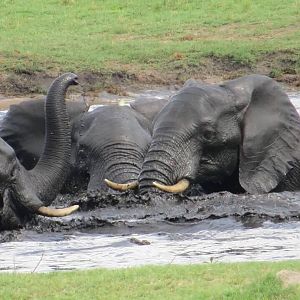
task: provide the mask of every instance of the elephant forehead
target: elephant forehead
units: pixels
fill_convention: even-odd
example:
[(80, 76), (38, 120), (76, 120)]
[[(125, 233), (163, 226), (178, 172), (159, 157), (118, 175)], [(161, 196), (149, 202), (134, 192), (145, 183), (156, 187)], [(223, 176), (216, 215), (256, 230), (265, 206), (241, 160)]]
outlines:
[(198, 124), (210, 122), (211, 123), (215, 122), (219, 117), (225, 110), (223, 103), (217, 104), (214, 102), (202, 100), (201, 101), (197, 98), (193, 97), (188, 98), (176, 98), (163, 109), (159, 115), (157, 119), (156, 125), (160, 126), (159, 125), (163, 123), (167, 123), (174, 122), (174, 124), (185, 124), (185, 126), (191, 125), (196, 123)]
[(95, 147), (96, 143), (101, 148), (106, 143), (135, 143), (141, 145), (142, 147), (150, 141), (150, 136), (141, 126), (136, 117), (127, 109), (110, 108), (108, 109), (98, 109), (86, 115), (79, 129), (79, 133), (75, 138), (77, 138), (79, 144), (87, 146)]

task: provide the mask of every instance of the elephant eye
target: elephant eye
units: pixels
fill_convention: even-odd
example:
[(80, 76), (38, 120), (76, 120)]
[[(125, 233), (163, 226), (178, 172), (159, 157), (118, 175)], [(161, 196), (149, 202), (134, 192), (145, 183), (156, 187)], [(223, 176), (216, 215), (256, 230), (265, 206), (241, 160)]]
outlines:
[(11, 179), (15, 180), (16, 178), (17, 169), (16, 171), (17, 168), (15, 167), (13, 167), (10, 174)]
[(215, 132), (211, 129), (205, 129), (203, 132), (203, 139), (208, 142), (209, 142), (213, 140), (215, 136)]

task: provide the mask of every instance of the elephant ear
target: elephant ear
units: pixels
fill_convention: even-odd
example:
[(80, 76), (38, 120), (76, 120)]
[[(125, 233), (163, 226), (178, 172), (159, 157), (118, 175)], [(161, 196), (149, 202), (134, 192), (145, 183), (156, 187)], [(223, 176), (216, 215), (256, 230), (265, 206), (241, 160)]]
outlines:
[(254, 87), (250, 102), (245, 112), (242, 122), (242, 143), (240, 151), (239, 179), (242, 187), (249, 193), (266, 193), (272, 190), (283, 180), (286, 175), (293, 167), (296, 161), (299, 160), (300, 142), (300, 118), (295, 108), (290, 101), (288, 97), (274, 80), (269, 79)]

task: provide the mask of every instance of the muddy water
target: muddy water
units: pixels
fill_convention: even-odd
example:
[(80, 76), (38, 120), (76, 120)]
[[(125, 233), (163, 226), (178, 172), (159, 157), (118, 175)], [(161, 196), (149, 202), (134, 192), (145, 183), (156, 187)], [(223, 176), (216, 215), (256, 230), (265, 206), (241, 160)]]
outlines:
[[(19, 233), (17, 239), (10, 242), (0, 244), (0, 271), (19, 272), (45, 272), (57, 270), (64, 270), (103, 267), (116, 268), (148, 264), (184, 264), (216, 262), (231, 262), (240, 261), (300, 259), (300, 223), (299, 219), (300, 211), (300, 193), (282, 193), (263, 197), (245, 196), (228, 196), (221, 200), (225, 208), (220, 207), (220, 202), (202, 203), (203, 207), (198, 202), (186, 207), (172, 210), (175, 205), (158, 207), (155, 213), (149, 209), (146, 219), (137, 208), (126, 211), (127, 206), (110, 209), (100, 208), (99, 212), (83, 212), (74, 217), (49, 221), (47, 229), (42, 234), (37, 230), (24, 230)], [(105, 98), (104, 105), (111, 102), (121, 105), (125, 105), (138, 95), (133, 93), (126, 97), (116, 97), (106, 94), (98, 95)], [(164, 97), (172, 92), (173, 90), (147, 91), (143, 93), (152, 97)], [(290, 97), (296, 107), (300, 112), (300, 93), (289, 93)], [(97, 215), (100, 220), (106, 219), (110, 221), (109, 225), (104, 227), (101, 221), (99, 227), (90, 225), (96, 224)], [(65, 233), (63, 224), (74, 224), (74, 229)], [(76, 226), (76, 218), (86, 223), (87, 227)], [(183, 215), (189, 223), (179, 223)], [(167, 218), (161, 217), (163, 211), (168, 211)], [(202, 208), (207, 206), (209, 213)], [(194, 211), (190, 208), (200, 206)]]
[[(160, 231), (155, 233), (123, 235), (115, 235), (91, 233), (53, 234), (37, 234), (33, 232), (27, 232), (23, 237), (22, 241), (6, 243), (1, 245), (0, 262), (0, 271), (37, 272), (103, 267), (110, 267), (115, 268), (149, 264), (185, 264), (215, 262), (228, 262), (258, 260), (270, 260), (299, 259), (300, 229), (300, 222), (292, 222), (276, 224), (268, 221), (258, 228), (247, 228), (241, 223), (229, 218), (215, 220), (209, 220), (193, 225), (162, 225)], [(133, 238), (142, 241), (147, 241), (147, 245), (139, 245), (133, 242)]]

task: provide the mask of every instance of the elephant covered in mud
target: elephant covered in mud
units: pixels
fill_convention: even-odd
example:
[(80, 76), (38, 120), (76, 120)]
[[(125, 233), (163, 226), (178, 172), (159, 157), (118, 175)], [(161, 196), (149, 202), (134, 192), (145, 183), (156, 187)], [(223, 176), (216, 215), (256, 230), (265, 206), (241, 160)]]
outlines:
[[(85, 105), (79, 102), (66, 102), (71, 121), (71, 157), (70, 161), (71, 167), (66, 185), (64, 190), (68, 192), (86, 190), (90, 191), (97, 190), (107, 190), (108, 186), (116, 190), (124, 190), (136, 187), (143, 160), (151, 141), (151, 128), (154, 117), (166, 103), (168, 99), (139, 98), (128, 106), (101, 106), (92, 111), (88, 111)], [(43, 101), (27, 101), (11, 107), (2, 123), (0, 135), (9, 145), (13, 147), (19, 159), (27, 169), (33, 168), (38, 160), (42, 151), (45, 134), (43, 106)]]
[(218, 85), (210, 85), (191, 82), (176, 94), (164, 108), (159, 112), (154, 121), (152, 141), (144, 161), (139, 180), (139, 185), (142, 192), (158, 189), (169, 192), (181, 192), (187, 189), (190, 183), (200, 183), (205, 190), (210, 191), (226, 190), (239, 192), (244, 191), (255, 194), (266, 193), (273, 191), (296, 190), (300, 188), (300, 120), (299, 115), (286, 94), (276, 82), (268, 77), (260, 75), (250, 75)]
[(71, 150), (70, 131), (69, 119), (66, 111), (65, 98), (65, 94), (69, 86), (77, 84), (77, 76), (71, 73), (67, 73), (56, 79), (52, 84), (48, 92), (45, 108), (46, 131), (45, 140), (42, 153), (37, 163), (34, 168), (30, 170), (26, 170), (17, 158), (14, 150), (2, 139), (0, 139), (0, 182), (3, 200), (0, 200), (0, 229), (11, 228), (23, 223), (30, 213), (40, 214), (46, 216), (63, 216), (71, 213), (79, 207), (75, 206), (63, 209), (56, 209), (47, 207), (55, 198), (63, 185), (68, 174)]

